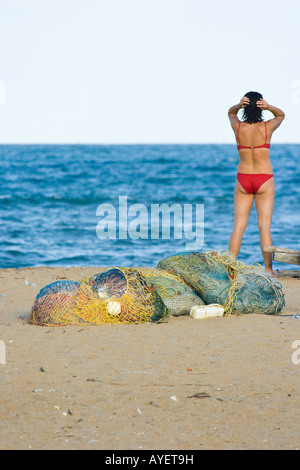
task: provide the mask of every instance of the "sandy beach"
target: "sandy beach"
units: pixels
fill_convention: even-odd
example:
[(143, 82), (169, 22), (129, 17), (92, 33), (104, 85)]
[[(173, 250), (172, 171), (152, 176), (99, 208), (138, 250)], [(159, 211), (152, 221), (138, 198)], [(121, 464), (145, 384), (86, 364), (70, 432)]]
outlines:
[(287, 305), (280, 316), (253, 315), (195, 320), (190, 317), (170, 317), (167, 322), (156, 324), (50, 327), (32, 326), (27, 322), (35, 297), (41, 288), (55, 280), (66, 279), (77, 281), (103, 270), (103, 268), (42, 268), (4, 269), (0, 271), (0, 339), (5, 345), (5, 364), (0, 364), (1, 419), (0, 424), (0, 449), (79, 449), (136, 450), (267, 449), (300, 449), (300, 364), (292, 362), (293, 343), (300, 338), (300, 319), (291, 315), (300, 313), (299, 278), (280, 277)]

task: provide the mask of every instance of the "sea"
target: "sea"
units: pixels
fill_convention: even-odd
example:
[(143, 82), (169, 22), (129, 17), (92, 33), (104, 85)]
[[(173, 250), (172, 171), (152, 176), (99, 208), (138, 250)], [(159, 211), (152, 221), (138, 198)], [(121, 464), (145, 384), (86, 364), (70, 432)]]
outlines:
[[(127, 267), (142, 266), (155, 267), (161, 258), (188, 251), (198, 251), (227, 250), (233, 225), (234, 211), (234, 190), (239, 157), (236, 146), (231, 144), (221, 145), (78, 145), (0, 145), (0, 268), (96, 266), (106, 267), (119, 266)], [(300, 251), (300, 144), (272, 144), (270, 156), (274, 172), (276, 192), (272, 229), (273, 245)], [(255, 206), (254, 202), (238, 259), (247, 264), (259, 263), (263, 265)], [(296, 269), (291, 264), (274, 263), (276, 269)]]

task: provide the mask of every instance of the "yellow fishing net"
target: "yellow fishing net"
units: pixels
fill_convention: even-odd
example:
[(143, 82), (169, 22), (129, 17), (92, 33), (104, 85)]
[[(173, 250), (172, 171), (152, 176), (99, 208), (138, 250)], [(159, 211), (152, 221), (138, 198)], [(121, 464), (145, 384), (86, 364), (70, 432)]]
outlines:
[(78, 294), (80, 283), (66, 280), (62, 281), (58, 281), (48, 285), (41, 289), (34, 302), (29, 320), (29, 324), (42, 325), (63, 325), (72, 324), (76, 325), (84, 321), (77, 317), (76, 316), (73, 307), (75, 305), (76, 297)]
[(104, 272), (78, 283), (70, 281), (59, 281), (43, 288), (36, 298), (29, 320), (29, 324), (42, 325), (73, 325), (85, 323), (100, 325), (106, 324), (127, 323), (158, 322), (164, 320), (168, 315), (168, 311), (162, 300), (153, 287), (141, 273), (132, 268), (118, 268), (114, 267)]

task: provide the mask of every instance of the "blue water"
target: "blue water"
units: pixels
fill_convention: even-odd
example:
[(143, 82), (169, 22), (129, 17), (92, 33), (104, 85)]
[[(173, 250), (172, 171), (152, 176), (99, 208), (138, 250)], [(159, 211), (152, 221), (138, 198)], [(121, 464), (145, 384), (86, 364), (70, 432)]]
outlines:
[[(167, 240), (159, 233), (158, 239), (151, 238), (150, 226), (144, 238), (120, 238), (118, 230), (119, 196), (127, 197), (127, 210), (134, 204), (143, 204), (148, 212), (150, 225), (152, 204), (180, 205), (184, 214), (184, 204), (189, 204), (193, 211), (195, 224), (197, 220), (195, 213), (197, 205), (204, 204), (204, 239), (203, 250), (227, 249), (233, 223), (233, 197), (238, 159), (236, 146), (229, 145), (0, 145), (1, 172), (0, 177), (0, 237), (1, 243), (0, 268), (35, 266), (136, 266), (145, 265), (154, 267), (161, 258), (186, 250), (188, 241), (184, 236), (176, 238), (173, 228)], [(277, 145), (272, 146), (271, 155), (276, 185), (276, 196), (272, 229), (273, 245), (300, 250), (300, 145)], [(263, 262), (261, 252), (254, 204), (244, 237), (239, 259), (247, 263)], [(100, 204), (110, 204), (116, 211), (116, 236), (100, 240), (96, 232), (97, 222), (107, 220), (95, 213)], [(290, 269), (295, 267), (275, 263), (275, 267)], [(138, 217), (138, 212), (134, 217), (129, 217), (128, 223)]]

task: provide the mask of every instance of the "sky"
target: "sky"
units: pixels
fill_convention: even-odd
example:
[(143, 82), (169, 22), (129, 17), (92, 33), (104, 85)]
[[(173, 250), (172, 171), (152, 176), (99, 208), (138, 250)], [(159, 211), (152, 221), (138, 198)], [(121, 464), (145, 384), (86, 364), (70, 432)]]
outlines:
[[(116, 144), (211, 143), (236, 143), (227, 115), (229, 107), (238, 103), (247, 91), (259, 91), (270, 104), (284, 110), (287, 118), (273, 136), (272, 143), (300, 143), (300, 0), (254, 0), (247, 2), (231, 0), (0, 0), (0, 143)], [(268, 119), (273, 116), (267, 111), (264, 118)]]

